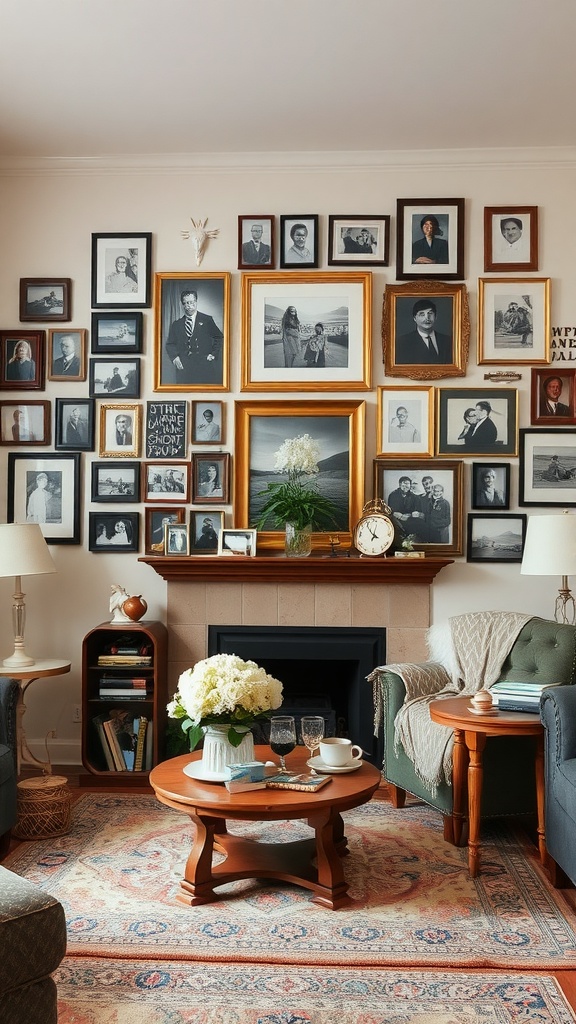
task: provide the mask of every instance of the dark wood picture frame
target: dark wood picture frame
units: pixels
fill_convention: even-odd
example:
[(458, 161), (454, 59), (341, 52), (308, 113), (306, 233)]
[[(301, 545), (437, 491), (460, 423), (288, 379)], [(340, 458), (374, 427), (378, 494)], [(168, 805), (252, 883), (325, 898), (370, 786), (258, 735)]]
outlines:
[[(382, 499), (392, 508), (393, 516), (401, 534), (413, 537), (414, 548), (431, 554), (446, 555), (462, 555), (463, 548), (463, 461), (410, 460), (386, 458), (374, 459), (374, 496)], [(438, 506), (432, 510), (425, 502), (429, 480), (431, 491), (437, 484), (445, 489), (443, 494), (438, 494), (432, 504)], [(409, 498), (405, 503), (397, 492), (405, 492)], [(400, 481), (406, 477), (410, 483), (407, 488)], [(450, 506), (447, 510), (443, 502)], [(441, 539), (444, 533), (446, 540)]]
[[(576, 424), (576, 368), (572, 368), (561, 363), (556, 363), (545, 368), (531, 368), (531, 386), (530, 405), (531, 413), (530, 422), (534, 425), (560, 426)], [(552, 405), (547, 404), (552, 400)]]
[(502, 272), (538, 271), (538, 206), (489, 206), (484, 208), (484, 271)]
[(156, 462), (142, 462), (142, 500), (147, 502), (178, 503), (188, 504), (190, 500), (190, 462), (172, 462), (160, 460)]
[(341, 266), (387, 266), (389, 261), (390, 239), (390, 223), (391, 219), (389, 215), (329, 215), (328, 244), (328, 265)]
[(139, 358), (130, 359), (120, 356), (113, 358), (104, 358), (92, 357), (89, 361), (89, 395), (94, 398), (114, 400), (128, 398), (140, 398), (141, 388), (141, 362)]
[(138, 233), (122, 232), (92, 233), (92, 264), (91, 293), (92, 307), (96, 309), (103, 308), (133, 309), (150, 307), (151, 303), (152, 234), (148, 232)]
[[(464, 284), (449, 284), (433, 281), (418, 281), (408, 284), (387, 286), (384, 293), (382, 323), (382, 342), (386, 376), (409, 377), (416, 380), (433, 380), (466, 375), (470, 335), (470, 319), (467, 290)], [(434, 331), (438, 353), (426, 345), (419, 332), (418, 327)], [(431, 308), (432, 314), (426, 315)]]
[(164, 554), (164, 527), (167, 522), (174, 523), (185, 523), (186, 510), (184, 506), (178, 507), (177, 506), (145, 507), (145, 551), (146, 555)]
[[(518, 452), (518, 390), (514, 388), (479, 388), (438, 388), (436, 426), (437, 433), (436, 450), (438, 456), (516, 456)], [(469, 422), (468, 412), (474, 412), (473, 423)], [(482, 426), (475, 425), (478, 420), (482, 421)]]
[(91, 465), (91, 501), (94, 502), (127, 504), (140, 502), (140, 462), (135, 460), (124, 460), (126, 461), (103, 462), (93, 461)]
[[(431, 278), (451, 281), (464, 280), (464, 251), (465, 201), (462, 197), (441, 199), (397, 199), (397, 265), (396, 276), (398, 280), (415, 280), (421, 278)], [(431, 225), (432, 245), (428, 244), (425, 232), (426, 221)]]
[(141, 311), (130, 311), (119, 312), (93, 312), (91, 319), (91, 351), (93, 355), (108, 354), (142, 354), (143, 320), (143, 315)]
[[(38, 521), (47, 544), (80, 544), (80, 499), (81, 453), (20, 453), (8, 452), (8, 465), (7, 521), (20, 523)], [(30, 509), (30, 498), (38, 483), (37, 478), (40, 473), (47, 478), (44, 485), (48, 494), (43, 518), (41, 502), (39, 515), (37, 501), (35, 510)]]
[[(68, 330), (61, 328), (59, 329), (49, 329), (48, 334), (46, 359), (47, 367), (47, 379), (61, 381), (84, 381), (86, 377), (87, 330), (74, 328)], [(67, 340), (68, 356), (64, 357), (63, 344)], [(69, 346), (72, 341), (74, 345), (74, 353), (71, 354)]]
[[(201, 505), (212, 504), (228, 504), (230, 499), (230, 478), (231, 458), (230, 453), (194, 453), (192, 457), (192, 503)], [(212, 476), (212, 467), (216, 467), (216, 474)]]
[[(471, 468), (471, 497), (470, 508), (484, 511), (490, 508), (502, 510), (510, 510), (510, 478), (511, 472), (510, 463), (495, 462), (473, 462)], [(484, 486), (485, 475), (489, 473), (492, 477), (490, 492)]]
[[(21, 330), (12, 330), (0, 331), (0, 390), (44, 390), (45, 384), (45, 330)], [(23, 358), (15, 359), (19, 347)]]
[[(305, 269), (318, 268), (319, 256), (319, 214), (308, 214), (304, 215), (280, 215), (280, 269)], [(296, 244), (300, 238), (304, 242), (301, 247)], [(299, 248), (304, 255), (299, 255)]]
[(63, 322), (71, 320), (71, 278), (36, 277), (38, 278), (20, 278), (20, 309), (19, 318), (21, 322)]
[(500, 514), (496, 513), (468, 513), (467, 522), (467, 545), (466, 562), (501, 563), (518, 563), (522, 561), (527, 522), (527, 515), (523, 513)]
[(275, 268), (275, 217), (271, 215), (240, 215), (238, 219), (238, 269), (243, 270), (247, 269), (254, 270), (262, 269), (267, 271)]
[(217, 555), (219, 543), (218, 539), (221, 532), (224, 528), (224, 510), (211, 508), (210, 510), (203, 509), (190, 511), (190, 554), (207, 555)]
[[(139, 528), (140, 512), (117, 512), (89, 511), (89, 536), (88, 549), (94, 553), (113, 553), (138, 552), (139, 548)], [(120, 524), (123, 529), (117, 529)]]
[(519, 505), (523, 507), (576, 507), (576, 428), (560, 430), (541, 428), (525, 428), (520, 430), (519, 489)]
[(95, 402), (93, 398), (55, 398), (55, 449), (61, 451), (93, 451), (95, 443)]
[(49, 445), (51, 441), (51, 402), (47, 400), (15, 400), (0, 401), (0, 446), (21, 447), (40, 445)]

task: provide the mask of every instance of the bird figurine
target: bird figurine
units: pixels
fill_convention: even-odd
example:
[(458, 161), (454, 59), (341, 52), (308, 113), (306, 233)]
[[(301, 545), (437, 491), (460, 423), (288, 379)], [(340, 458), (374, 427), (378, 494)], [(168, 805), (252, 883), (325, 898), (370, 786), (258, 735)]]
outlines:
[(182, 238), (186, 240), (191, 239), (194, 249), (197, 267), (201, 264), (208, 240), (217, 237), (219, 233), (219, 229), (206, 230), (208, 218), (203, 221), (190, 218), (192, 225), (192, 230), (181, 230)]

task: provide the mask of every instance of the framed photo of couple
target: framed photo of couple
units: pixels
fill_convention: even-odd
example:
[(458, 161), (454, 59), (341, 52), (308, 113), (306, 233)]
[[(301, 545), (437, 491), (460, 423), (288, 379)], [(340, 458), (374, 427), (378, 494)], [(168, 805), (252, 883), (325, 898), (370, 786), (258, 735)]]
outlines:
[(437, 398), (437, 441), (436, 450), (438, 455), (459, 455), (463, 456), (478, 455), (515, 456), (518, 452), (518, 390), (513, 388), (475, 389), (439, 388)]

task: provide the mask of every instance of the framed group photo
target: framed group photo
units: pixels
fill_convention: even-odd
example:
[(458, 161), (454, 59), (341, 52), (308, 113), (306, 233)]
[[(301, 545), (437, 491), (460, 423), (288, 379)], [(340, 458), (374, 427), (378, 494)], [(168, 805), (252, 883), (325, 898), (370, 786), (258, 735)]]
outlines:
[(370, 272), (323, 272), (308, 274), (294, 272), (289, 274), (277, 272), (265, 276), (247, 273), (242, 276), (242, 368), (241, 391), (268, 391), (369, 390), (371, 385), (371, 313), (372, 281)]
[(89, 393), (91, 397), (98, 398), (106, 397), (133, 398), (140, 398), (140, 366), (141, 362), (139, 358), (132, 359), (116, 357), (117, 358), (91, 358), (89, 362)]
[(45, 385), (45, 331), (18, 330), (12, 331), (0, 331), (0, 389), (9, 390), (43, 390)]
[(186, 462), (163, 463), (159, 462), (143, 462), (142, 498), (144, 501), (157, 502), (189, 502), (190, 482), (190, 464)]
[(576, 406), (575, 379), (576, 369), (567, 367), (561, 364), (554, 364), (554, 372), (550, 366), (544, 368), (533, 368), (531, 372), (531, 423), (535, 425), (570, 425), (576, 422)]
[(273, 215), (257, 216), (242, 215), (238, 217), (238, 270), (263, 268), (270, 270), (274, 268), (274, 237), (275, 219)]
[(49, 380), (64, 381), (82, 381), (86, 379), (86, 361), (87, 329), (50, 329), (48, 333), (47, 352), (47, 376)]
[(213, 445), (222, 444), (225, 439), (224, 417), (225, 406), (222, 401), (202, 401), (192, 401), (192, 416), (191, 443), (196, 445)]
[(0, 445), (4, 446), (19, 447), (30, 445), (49, 445), (51, 441), (51, 401), (36, 400), (32, 401), (12, 401), (0, 401)]
[(474, 461), (471, 468), (471, 509), (477, 509), (498, 508), (504, 510), (510, 509), (510, 463), (489, 462), (483, 463)]
[(108, 551), (113, 552), (137, 552), (139, 548), (139, 522), (140, 514), (136, 512), (89, 512), (89, 551), (96, 553)]
[(540, 506), (563, 507), (576, 505), (576, 430), (535, 429), (520, 429), (519, 506)]
[(21, 278), (20, 283), (20, 314), (19, 318), (21, 322), (30, 321), (69, 321), (71, 317), (71, 278)]
[(100, 408), (99, 453), (100, 458), (138, 458), (140, 454), (140, 442), (142, 407), (138, 404), (116, 404), (112, 405), (102, 404)]
[(56, 544), (80, 544), (80, 485), (81, 453), (60, 454), (56, 453), (19, 453), (9, 452), (8, 457), (8, 480), (7, 521), (17, 523), (38, 523), (47, 543)]
[(478, 299), (478, 364), (548, 364), (550, 360), (550, 278), (480, 278), (479, 282)]
[(432, 457), (434, 453), (434, 388), (415, 386), (379, 386), (377, 392), (378, 405), (377, 418), (377, 455), (395, 454), (410, 457)]
[(353, 266), (387, 266), (389, 261), (390, 233), (390, 216), (329, 215), (328, 249), (328, 265)]
[(392, 517), (402, 536), (410, 537), (416, 550), (424, 550), (432, 554), (462, 554), (463, 547), (462, 526), (463, 491), (462, 485), (463, 465), (461, 461), (446, 462), (430, 461), (408, 461), (388, 459), (374, 459), (374, 496), (382, 499), (391, 509)]
[(319, 240), (318, 236), (319, 218), (317, 214), (309, 214), (305, 215), (280, 215), (280, 265), (282, 269), (317, 268), (319, 257)]
[(229, 355), (230, 273), (184, 273), (156, 273), (155, 278), (155, 347), (154, 362), (155, 370), (154, 391), (227, 391), (229, 387)]
[(197, 453), (193, 455), (192, 470), (192, 502), (197, 504), (228, 503), (230, 491), (230, 453)]
[(470, 330), (470, 321), (467, 292), (464, 285), (450, 285), (439, 282), (422, 281), (404, 285), (390, 285), (386, 287), (383, 302), (382, 335), (383, 351), (386, 374), (392, 376), (404, 376), (420, 380), (428, 380), (465, 375), (468, 357)]
[(93, 308), (145, 308), (151, 305), (151, 251), (152, 237), (151, 233), (100, 233), (92, 234), (92, 280), (91, 295)]
[(473, 454), (486, 455), (507, 455), (514, 456), (518, 454), (518, 390), (513, 388), (479, 388), (474, 389), (468, 388), (438, 388), (437, 401), (437, 454), (468, 456)]
[(467, 562), (504, 563), (521, 563), (526, 533), (527, 515), (522, 513), (512, 514), (469, 514), (467, 521), (467, 549), (466, 558)]
[(451, 199), (397, 199), (397, 265), (396, 276), (399, 281), (421, 278), (438, 278), (449, 281), (464, 279), (464, 248), (465, 202), (463, 198)]
[(495, 206), (484, 208), (484, 270), (495, 272), (521, 272), (538, 270), (538, 206)]
[(91, 469), (91, 498), (92, 502), (119, 503), (135, 503), (140, 501), (140, 463), (135, 461), (113, 462), (92, 462)]
[(185, 523), (186, 510), (184, 506), (174, 507), (162, 506), (164, 507), (145, 507), (145, 553), (149, 555), (165, 554), (165, 525)]
[[(364, 462), (365, 402), (351, 400), (289, 401), (236, 401), (234, 491), (236, 526), (242, 529), (253, 527), (259, 516), (264, 500), (262, 493), (270, 482), (278, 483), (284, 479), (275, 469), (275, 454), (286, 440), (307, 434), (317, 443), (320, 452), (319, 471), (314, 477), (315, 486), (322, 495), (331, 500), (337, 510), (333, 527), (327, 531), (318, 531), (313, 534), (313, 544), (328, 546), (328, 535), (338, 533), (342, 543), (351, 543), (353, 528), (361, 514), (364, 502)], [(284, 528), (275, 527), (271, 520), (257, 536), (261, 548), (279, 548), (284, 546)]]
[(165, 402), (153, 400), (146, 403), (145, 442), (145, 458), (150, 459), (185, 459), (187, 451), (187, 402), (183, 400)]
[(212, 509), (208, 512), (204, 509), (199, 511), (194, 509), (190, 513), (190, 554), (207, 555), (216, 555), (218, 551), (220, 534), (224, 527), (224, 511)]
[(123, 311), (122, 313), (108, 312), (98, 312), (92, 313), (91, 324), (91, 351), (93, 355), (104, 354), (140, 354), (142, 350), (142, 336), (143, 316), (142, 312), (129, 312)]
[(66, 451), (94, 451), (94, 400), (89, 398), (55, 398), (55, 449)]

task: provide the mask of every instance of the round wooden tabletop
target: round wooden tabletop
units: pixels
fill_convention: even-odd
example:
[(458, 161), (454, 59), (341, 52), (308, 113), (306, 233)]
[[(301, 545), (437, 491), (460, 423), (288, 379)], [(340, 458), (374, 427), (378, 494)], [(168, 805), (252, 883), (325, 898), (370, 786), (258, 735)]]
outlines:
[(534, 735), (540, 733), (543, 728), (538, 713), (507, 711), (497, 710), (495, 714), (478, 714), (471, 710), (470, 695), (436, 700), (430, 703), (430, 715), (433, 721), (451, 728), (491, 735), (505, 734)]

